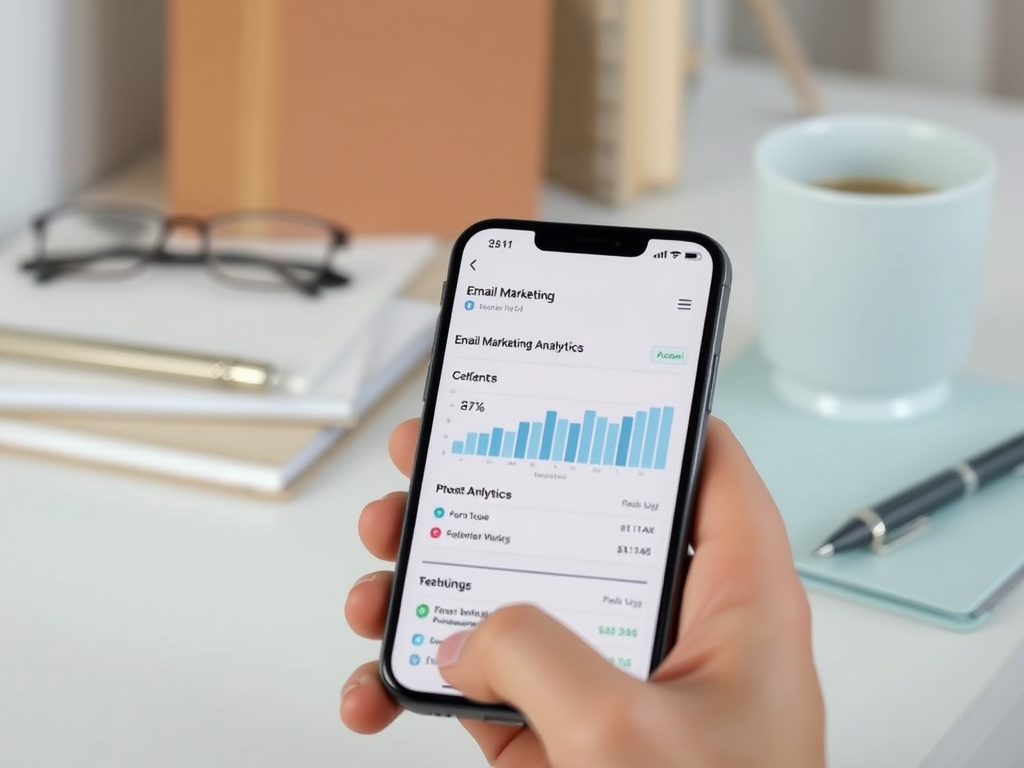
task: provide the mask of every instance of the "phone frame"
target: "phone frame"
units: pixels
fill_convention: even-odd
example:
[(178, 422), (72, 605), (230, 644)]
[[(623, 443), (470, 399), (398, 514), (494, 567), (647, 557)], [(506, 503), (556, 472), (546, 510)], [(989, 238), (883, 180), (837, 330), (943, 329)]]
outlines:
[(674, 643), (679, 619), (682, 591), (688, 569), (694, 507), (731, 282), (731, 265), (725, 250), (711, 237), (694, 231), (638, 228), (507, 219), (488, 219), (476, 223), (461, 233), (453, 245), (425, 385), (421, 426), (413, 463), (393, 585), (387, 611), (380, 661), (380, 675), (386, 689), (405, 709), (424, 714), (524, 723), (522, 715), (510, 706), (478, 703), (461, 696), (414, 691), (398, 682), (391, 665), (408, 561), (414, 540), (413, 535), (441, 375), (465, 247), (473, 235), (492, 229), (532, 231), (539, 250), (592, 254), (596, 257), (641, 257), (651, 239), (697, 243), (706, 249), (713, 263), (707, 310), (698, 357), (694, 395), (688, 419), (680, 483), (669, 542), (663, 591), (660, 598), (650, 673), (659, 665)]

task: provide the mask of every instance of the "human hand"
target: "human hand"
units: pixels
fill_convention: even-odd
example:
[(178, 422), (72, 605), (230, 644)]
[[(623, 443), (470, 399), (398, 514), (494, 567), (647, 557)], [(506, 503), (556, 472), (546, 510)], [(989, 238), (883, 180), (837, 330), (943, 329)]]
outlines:
[[(473, 630), (451, 636), (438, 648), (437, 663), (446, 681), (477, 701), (510, 703), (524, 714), (530, 727), (516, 728), (479, 721), (463, 721), (490, 763), (499, 767), (606, 768), (688, 766), (819, 768), (824, 765), (824, 707), (812, 656), (809, 606), (793, 565), (786, 534), (774, 502), (739, 443), (723, 423), (713, 419), (709, 429), (693, 541), (695, 553), (684, 589), (680, 627), (675, 647), (646, 683), (617, 670), (557, 621), (532, 606), (513, 606), (496, 611)], [(353, 730), (369, 734), (384, 729), (401, 711), (381, 683), (376, 661), (357, 668), (343, 689), (340, 717)], [(384, 570), (358, 580), (344, 606), (350, 626), (363, 637), (381, 638), (393, 574)], [(360, 537), (372, 555), (393, 561), (396, 557), (406, 494), (393, 493), (366, 506), (359, 520)], [(408, 476), (419, 422), (412, 419), (393, 432), (388, 449), (397, 467)]]

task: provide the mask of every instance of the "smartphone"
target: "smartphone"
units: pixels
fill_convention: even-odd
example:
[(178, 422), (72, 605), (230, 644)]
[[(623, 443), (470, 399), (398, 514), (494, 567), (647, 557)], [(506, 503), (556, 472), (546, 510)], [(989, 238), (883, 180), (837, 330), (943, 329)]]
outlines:
[(448, 635), (472, 627), (501, 605), (528, 601), (550, 613), (621, 670), (645, 680), (674, 645), (692, 524), (692, 515), (731, 282), (731, 266), (725, 251), (711, 238), (695, 232), (492, 219), (472, 225), (454, 243), (424, 394), (424, 407), (382, 648), (381, 677), (403, 707), (421, 713), (521, 722), (520, 714), (509, 706), (474, 703), (446, 684), (436, 666), (436, 648)]

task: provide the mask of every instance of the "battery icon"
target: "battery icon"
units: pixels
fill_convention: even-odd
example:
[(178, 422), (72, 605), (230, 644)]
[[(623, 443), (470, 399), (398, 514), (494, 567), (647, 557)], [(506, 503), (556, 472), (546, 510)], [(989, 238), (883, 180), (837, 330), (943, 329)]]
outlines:
[(695, 260), (699, 260), (701, 258), (701, 254), (698, 252), (685, 252), (685, 259)]

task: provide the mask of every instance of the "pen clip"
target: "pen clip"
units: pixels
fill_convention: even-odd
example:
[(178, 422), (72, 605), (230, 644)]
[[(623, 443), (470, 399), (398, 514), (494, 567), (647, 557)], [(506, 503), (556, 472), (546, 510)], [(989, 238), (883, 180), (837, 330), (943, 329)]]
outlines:
[(929, 520), (928, 516), (922, 515), (891, 531), (887, 531), (880, 537), (872, 540), (871, 549), (876, 555), (884, 555), (914, 540), (924, 533), (928, 526)]
[(874, 509), (862, 509), (852, 514), (853, 518), (859, 520), (868, 527), (871, 532), (872, 538), (870, 545), (871, 551), (877, 555), (884, 555), (916, 538), (923, 533), (929, 523), (926, 515), (922, 515), (895, 529), (889, 530), (885, 523)]

